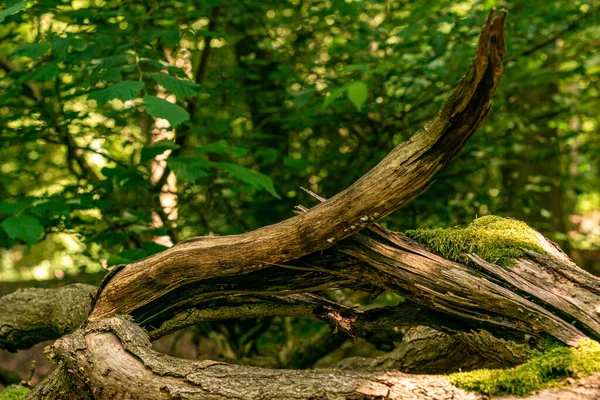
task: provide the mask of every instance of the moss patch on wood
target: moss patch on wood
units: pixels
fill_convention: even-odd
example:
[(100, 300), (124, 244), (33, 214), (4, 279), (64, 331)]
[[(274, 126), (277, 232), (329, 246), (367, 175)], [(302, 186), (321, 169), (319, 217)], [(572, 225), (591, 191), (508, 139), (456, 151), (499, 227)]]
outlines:
[(473, 264), (464, 254), (475, 254), (487, 261), (502, 266), (510, 266), (514, 264), (514, 260), (524, 256), (523, 248), (535, 251), (539, 253), (545, 253), (539, 241), (538, 233), (523, 222), (518, 220), (496, 216), (485, 216), (476, 219), (465, 228), (457, 227), (433, 229), (424, 229), (412, 230), (405, 232), (406, 235), (428, 246), (432, 252), (454, 261), (471, 265)]
[(560, 385), (564, 383), (566, 378), (581, 378), (600, 371), (600, 343), (586, 338), (577, 347), (571, 348), (560, 345), (554, 345), (544, 354), (536, 353), (525, 363), (513, 368), (502, 370), (496, 370), (484, 369), (467, 372), (455, 373), (448, 376), (449, 381), (458, 387), (466, 390), (475, 391), (489, 395), (496, 395), (507, 394), (519, 396), (525, 396), (536, 390)]
[(22, 400), (26, 397), (30, 390), (27, 388), (16, 386), (9, 386), (0, 392), (0, 400)]

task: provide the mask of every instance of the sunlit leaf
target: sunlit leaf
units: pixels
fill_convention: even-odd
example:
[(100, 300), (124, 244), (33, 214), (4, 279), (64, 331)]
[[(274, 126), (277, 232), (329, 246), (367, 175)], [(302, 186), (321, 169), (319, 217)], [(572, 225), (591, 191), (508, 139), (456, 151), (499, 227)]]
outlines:
[(138, 93), (144, 88), (144, 82), (124, 80), (106, 88), (94, 91), (89, 93), (88, 98), (96, 101), (100, 104), (104, 104), (111, 100), (116, 99), (123, 101), (131, 100), (136, 98)]
[(264, 189), (276, 198), (281, 199), (274, 187), (272, 180), (266, 175), (260, 173), (248, 168), (235, 164), (219, 162), (214, 164), (219, 168), (226, 171), (236, 178), (258, 189)]
[(38, 82), (47, 82), (53, 79), (59, 74), (60, 70), (56, 64), (47, 64), (32, 73), (28, 76), (28, 80)]
[(52, 46), (48, 43), (29, 43), (31, 44), (26, 44), (19, 46), (14, 50), (13, 54), (19, 56), (27, 57), (33, 59), (37, 58), (45, 54)]
[(175, 95), (178, 99), (182, 99), (188, 97), (194, 97), (198, 95), (200, 89), (200, 85), (190, 81), (178, 78), (162, 73), (151, 73), (150, 76), (160, 85), (167, 89), (171, 93)]
[(168, 150), (174, 150), (179, 148), (180, 146), (172, 142), (171, 140), (166, 139), (159, 142), (153, 144), (149, 146), (143, 148), (141, 152), (141, 162), (145, 162), (152, 159)]
[(0, 215), (4, 214), (8, 215), (16, 213), (22, 209), (22, 205), (14, 203), (12, 203), (0, 202)]
[(175, 174), (178, 178), (187, 180), (194, 182), (200, 178), (209, 175), (209, 171), (212, 165), (212, 163), (200, 157), (170, 157), (167, 162), (169, 167)]
[(354, 82), (348, 86), (347, 92), (349, 100), (354, 104), (358, 111), (360, 111), (368, 97), (368, 87), (365, 82), (360, 81), (356, 81), (358, 82)]
[(321, 109), (323, 110), (327, 108), (330, 105), (342, 94), (347, 90), (348, 86), (349, 85), (344, 85), (330, 92), (329, 96), (326, 97), (322, 105)]
[(121, 264), (128, 264), (134, 261), (138, 260), (147, 256), (149, 254), (145, 250), (141, 249), (129, 249), (131, 250), (126, 250), (116, 255), (112, 255), (108, 258), (107, 262), (108, 266), (111, 266)]
[(26, 7), (27, 3), (27, 1), (23, 1), (14, 4), (11, 6), (0, 12), (0, 23), (2, 23), (6, 17), (22, 10)]
[(189, 119), (189, 115), (185, 109), (164, 99), (153, 96), (145, 96), (143, 100), (146, 107), (146, 112), (153, 117), (166, 119), (174, 127), (176, 127)]
[(1, 225), (2, 227), (11, 239), (21, 239), (30, 244), (37, 242), (44, 231), (44, 228), (36, 218), (25, 214), (21, 214), (16, 216), (10, 217), (3, 221)]
[(229, 145), (227, 141), (223, 140), (215, 142), (196, 148), (195, 151), (196, 154), (205, 154), (209, 153), (218, 154), (231, 154), (235, 155), (242, 156), (248, 153), (248, 149), (233, 146)]

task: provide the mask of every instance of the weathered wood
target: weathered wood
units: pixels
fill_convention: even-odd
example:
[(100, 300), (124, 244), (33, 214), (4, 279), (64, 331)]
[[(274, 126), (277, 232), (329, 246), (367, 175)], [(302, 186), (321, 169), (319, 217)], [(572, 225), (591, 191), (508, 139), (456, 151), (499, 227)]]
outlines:
[[(155, 329), (145, 325), (151, 339), (155, 340), (183, 328), (209, 321), (238, 320), (278, 316), (297, 317), (314, 317), (327, 322), (344, 337), (371, 336), (383, 331), (422, 325), (432, 326), (447, 332), (453, 332), (470, 329), (469, 327), (446, 315), (413, 303), (402, 303), (394, 307), (384, 307), (367, 311), (363, 311), (344, 306), (319, 296), (308, 294), (273, 296), (263, 300), (252, 298), (240, 298), (235, 301), (216, 307), (186, 310), (177, 314)], [(11, 351), (28, 348), (37, 343), (58, 338), (73, 331), (85, 321), (90, 309), (91, 297), (98, 290), (93, 286), (77, 284), (54, 289), (24, 289), (0, 298), (0, 347)]]
[[(397, 372), (362, 372), (319, 370), (276, 370), (234, 365), (212, 361), (191, 361), (172, 358), (153, 351), (148, 337), (140, 327), (124, 317), (112, 317), (101, 321), (92, 323), (84, 330), (80, 330), (57, 341), (49, 355), (61, 366), (49, 380), (37, 386), (28, 396), (28, 400), (49, 399), (142, 399), (146, 400), (172, 398), (189, 399), (310, 399), (343, 399), (356, 398), (365, 399), (482, 400), (489, 397), (463, 391), (450, 384), (442, 375), (410, 375)], [(596, 399), (600, 394), (598, 387), (600, 376), (586, 379), (587, 387), (569, 387), (558, 390), (545, 391), (532, 395), (527, 399)]]
[(84, 321), (89, 312), (92, 296), (96, 290), (95, 286), (80, 284), (75, 284), (66, 287), (53, 289), (38, 289), (34, 288), (20, 289), (13, 293), (0, 297), (0, 348), (15, 351), (19, 349), (26, 349), (42, 341), (59, 338), (64, 335), (73, 331)]
[[(475, 254), (465, 255), (483, 269), (484, 273), (477, 269), (450, 261), (429, 252), (425, 248), (406, 236), (390, 231), (375, 223), (366, 231), (372, 235), (359, 233), (341, 243), (338, 250), (374, 268), (378, 273), (370, 273), (363, 267), (355, 280), (365, 279), (379, 287), (402, 292), (408, 298), (418, 303), (463, 319), (488, 323), (514, 331), (528, 332), (533, 335), (543, 332), (571, 345), (576, 345), (586, 334), (572, 325), (577, 324), (593, 337), (600, 338), (600, 313), (597, 308), (600, 303), (600, 279), (578, 268), (557, 245), (536, 232), (538, 242), (545, 254), (523, 249), (528, 257), (515, 260), (516, 266), (503, 267), (485, 261)], [(308, 190), (303, 189), (323, 203), (326, 199)], [(355, 270), (345, 273), (346, 278), (352, 276)], [(301, 212), (307, 212), (306, 207), (299, 206)]]
[(494, 337), (486, 331), (470, 332), (461, 332), (454, 334), (449, 334), (424, 326), (420, 326), (408, 329), (397, 348), (381, 356), (372, 358), (358, 357), (345, 358), (333, 366), (336, 370), (353, 371), (399, 371), (420, 374), (445, 374), (460, 371), (466, 371), (483, 368), (492, 369), (513, 367), (526, 361), (529, 357), (531, 352), (528, 346), (505, 341)]
[(214, 277), (232, 276), (267, 268), (273, 264), (282, 263), (329, 247), (364, 228), (370, 223), (388, 215), (413, 199), (425, 189), (435, 174), (454, 157), (486, 118), (490, 105), (490, 101), (501, 76), (504, 51), (503, 31), (505, 12), (501, 11), (496, 18), (492, 9), (482, 30), (476, 56), (470, 68), (436, 116), (409, 140), (395, 148), (375, 167), (347, 189), (307, 212), (279, 223), (236, 236), (194, 238), (180, 243), (168, 250), (130, 264), (116, 275), (103, 290), (90, 317), (90, 322), (120, 313), (129, 313), (150, 302), (175, 291), (180, 287)]
[(491, 279), (473, 268), (447, 260), (430, 252), (407, 237), (379, 229), (378, 234), (389, 242), (383, 243), (363, 234), (355, 235), (350, 241), (360, 245), (349, 245), (341, 251), (372, 266), (379, 273), (363, 274), (364, 279), (370, 279), (375, 284), (401, 293), (414, 301), (440, 311), (468, 320), (516, 331), (521, 331), (535, 336), (541, 333), (546, 333), (569, 345), (575, 345), (586, 336), (583, 332), (550, 311), (504, 286), (501, 279)]
[(500, 279), (517, 289), (547, 304), (547, 308), (552, 308), (558, 312), (562, 312), (574, 324), (581, 330), (585, 331), (600, 339), (600, 279), (579, 268), (555, 245), (539, 234), (539, 240), (547, 254), (539, 254), (529, 250), (525, 250), (529, 257), (516, 260), (515, 265), (508, 268), (503, 267), (487, 262), (476, 255), (467, 255), (470, 259), (491, 275)]

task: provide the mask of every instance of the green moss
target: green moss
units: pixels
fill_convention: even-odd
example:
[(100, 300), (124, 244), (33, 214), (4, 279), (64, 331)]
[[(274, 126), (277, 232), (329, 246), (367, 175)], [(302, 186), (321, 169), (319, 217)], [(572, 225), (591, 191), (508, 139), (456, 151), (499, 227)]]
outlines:
[(560, 385), (567, 377), (578, 378), (588, 376), (595, 372), (600, 371), (600, 344), (587, 338), (574, 348), (555, 346), (544, 354), (537, 353), (522, 365), (507, 370), (492, 370), (486, 369), (450, 374), (448, 380), (462, 389), (474, 391), (489, 395), (511, 394), (518, 396), (525, 396), (535, 390)]
[(457, 227), (442, 229), (423, 229), (407, 231), (406, 235), (420, 242), (428, 245), (432, 252), (454, 261), (472, 264), (464, 255), (474, 253), (486, 261), (503, 266), (509, 266), (514, 264), (514, 259), (524, 256), (523, 248), (543, 253), (536, 231), (523, 222), (513, 219), (494, 216), (485, 216), (474, 220), (471, 224), (464, 228)]
[(22, 387), (14, 386), (10, 386), (0, 392), (0, 400), (23, 400), (29, 392), (29, 389)]

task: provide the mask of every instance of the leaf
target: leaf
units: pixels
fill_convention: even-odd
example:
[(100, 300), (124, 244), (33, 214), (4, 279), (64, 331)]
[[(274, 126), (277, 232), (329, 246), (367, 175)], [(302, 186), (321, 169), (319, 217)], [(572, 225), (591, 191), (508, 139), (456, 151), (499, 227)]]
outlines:
[(31, 44), (26, 44), (19, 46), (14, 50), (13, 54), (15, 55), (27, 57), (34, 59), (39, 57), (46, 53), (52, 46), (48, 43), (29, 43)]
[(125, 65), (117, 67), (113, 67), (109, 69), (103, 70), (97, 74), (97, 79), (107, 82), (117, 82), (123, 80), (123, 73), (129, 73), (134, 71), (135, 66), (129, 65)]
[(194, 97), (198, 95), (200, 89), (200, 85), (190, 81), (181, 79), (168, 75), (164, 73), (152, 73), (148, 74), (157, 83), (167, 89), (171, 93), (175, 95), (179, 99), (183, 99), (187, 97)]
[(296, 159), (289, 157), (285, 157), (284, 160), (284, 165), (291, 168), (298, 169), (302, 169), (306, 168), (312, 164), (308, 161), (303, 159)]
[(248, 153), (248, 149), (238, 147), (230, 146), (227, 141), (223, 140), (215, 142), (196, 148), (195, 151), (196, 154), (204, 154), (208, 153), (217, 154), (231, 154), (235, 155), (242, 156)]
[(142, 244), (148, 255), (152, 255), (163, 251), (168, 249), (168, 247), (152, 242), (143, 242)]
[(121, 173), (125, 171), (127, 171), (123, 167), (116, 165), (118, 166), (112, 167), (104, 167), (101, 169), (101, 173), (106, 177), (108, 178), (116, 176)]
[(170, 123), (172, 127), (175, 127), (188, 120), (189, 120), (189, 115), (186, 110), (179, 106), (154, 96), (145, 96), (143, 100), (146, 106), (146, 112), (153, 117), (166, 119)]
[(2, 23), (7, 16), (11, 15), (20, 11), (26, 7), (27, 3), (27, 1), (22, 1), (11, 6), (0, 12), (0, 23)]
[(112, 231), (107, 232), (103, 232), (92, 237), (87, 239), (88, 242), (105, 242), (108, 246), (112, 246), (121, 245), (126, 241), (129, 235), (127, 233)]
[(349, 85), (344, 85), (332, 91), (328, 97), (326, 97), (321, 108), (321, 111), (325, 109), (335, 101), (343, 92), (347, 90), (348, 86)]
[(199, 157), (170, 157), (167, 161), (168, 166), (175, 174), (178, 178), (187, 180), (194, 182), (200, 178), (209, 175), (209, 169), (213, 166), (211, 162)]
[(180, 42), (180, 34), (178, 29), (172, 29), (168, 30), (165, 30), (161, 32), (160, 36), (165, 43), (168, 44), (178, 45)]
[(16, 213), (22, 209), (22, 205), (15, 203), (8, 203), (0, 202), (0, 215), (4, 214), (8, 214), (8, 215)]
[(149, 254), (145, 250), (141, 249), (129, 249), (131, 250), (126, 250), (117, 255), (112, 255), (108, 258), (107, 262), (108, 266), (111, 266), (121, 264), (128, 264), (134, 261), (138, 260), (147, 256)]
[(30, 244), (37, 242), (44, 231), (44, 228), (36, 218), (22, 213), (21, 215), (10, 217), (3, 221), (1, 225), (11, 239), (21, 239)]
[(142, 163), (153, 159), (157, 156), (163, 153), (168, 150), (175, 150), (180, 148), (180, 146), (174, 143), (170, 139), (165, 139), (149, 146), (143, 148), (141, 152), (141, 161)]
[(113, 99), (117, 99), (125, 101), (134, 99), (140, 91), (144, 88), (144, 82), (124, 80), (106, 88), (90, 92), (88, 96), (89, 99), (95, 100), (100, 104), (104, 104)]
[(165, 70), (170, 74), (176, 76), (187, 77), (186, 71), (179, 67), (170, 64), (161, 60), (156, 60), (148, 58), (143, 58), (143, 57), (139, 59), (140, 64), (144, 64), (148, 66), (156, 69), (160, 71)]
[(258, 189), (264, 189), (276, 198), (281, 199), (274, 187), (272, 180), (268, 176), (242, 166), (235, 164), (219, 162), (221, 163), (214, 163), (217, 167), (228, 172), (233, 176), (238, 179)]
[(39, 203), (30, 210), (37, 215), (40, 216), (46, 213), (50, 214), (54, 216), (59, 215), (68, 215), (70, 212), (70, 207), (66, 203), (62, 201), (53, 200), (50, 200)]
[(46, 82), (50, 81), (56, 77), (59, 73), (59, 67), (55, 64), (49, 64), (42, 67), (36, 71), (32, 73), (28, 79), (29, 80), (37, 82)]
[(359, 112), (367, 99), (368, 95), (368, 88), (367, 84), (361, 81), (357, 81), (349, 85), (347, 92), (348, 96), (350, 100), (356, 107)]
[(69, 44), (70, 44), (70, 38), (67, 38), (57, 37), (52, 40), (52, 50), (54, 54), (59, 55), (63, 55), (67, 53)]

